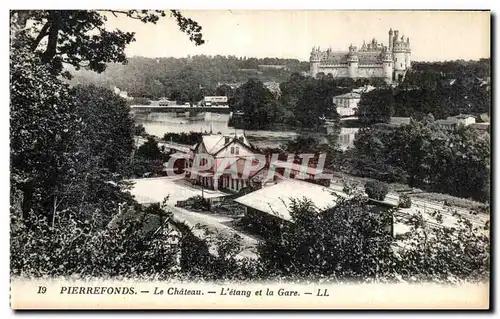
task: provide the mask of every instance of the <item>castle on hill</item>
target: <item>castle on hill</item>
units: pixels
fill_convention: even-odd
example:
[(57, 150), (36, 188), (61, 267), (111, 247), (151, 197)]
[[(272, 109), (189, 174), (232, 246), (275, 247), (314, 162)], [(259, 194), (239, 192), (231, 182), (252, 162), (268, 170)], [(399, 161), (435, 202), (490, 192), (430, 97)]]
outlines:
[(374, 39), (369, 43), (364, 42), (361, 48), (359, 49), (351, 44), (348, 51), (332, 51), (331, 48), (321, 52), (320, 47), (313, 47), (310, 58), (310, 75), (316, 77), (319, 73), (330, 74), (334, 77), (339, 78), (345, 77), (354, 78), (382, 78), (388, 83), (399, 82), (403, 80), (406, 72), (411, 66), (411, 55), (410, 42), (409, 37), (399, 36), (399, 30), (389, 30), (389, 36), (388, 47)]

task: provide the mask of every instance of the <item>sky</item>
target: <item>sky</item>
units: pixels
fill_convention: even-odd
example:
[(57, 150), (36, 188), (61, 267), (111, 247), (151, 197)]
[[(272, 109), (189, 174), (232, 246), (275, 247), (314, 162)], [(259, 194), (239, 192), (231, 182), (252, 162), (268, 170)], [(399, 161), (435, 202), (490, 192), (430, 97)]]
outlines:
[(230, 55), (252, 57), (276, 57), (308, 60), (312, 47), (316, 45), (334, 50), (346, 50), (351, 43), (360, 47), (364, 40), (368, 41), (374, 38), (387, 45), (389, 29), (398, 30), (400, 35), (409, 36), (412, 49), (412, 61), (438, 61), (462, 59), (466, 60), (490, 57), (490, 13), (477, 11), (321, 11), (242, 11), (194, 11), (184, 10), (184, 15), (198, 22), (203, 28), (203, 35), (206, 43), (201, 46), (195, 46), (178, 28), (173, 18), (167, 17), (162, 19), (155, 25), (125, 18), (108, 17), (107, 27), (136, 32), (136, 41), (129, 45), (126, 51), (128, 56), (164, 57), (185, 57), (189, 55)]

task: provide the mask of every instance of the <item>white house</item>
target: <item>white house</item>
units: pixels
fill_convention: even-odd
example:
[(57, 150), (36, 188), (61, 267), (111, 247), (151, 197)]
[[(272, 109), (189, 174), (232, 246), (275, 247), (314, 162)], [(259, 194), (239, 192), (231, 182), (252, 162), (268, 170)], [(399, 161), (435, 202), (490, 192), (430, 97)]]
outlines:
[(436, 123), (448, 129), (451, 129), (457, 126), (457, 125), (461, 125), (468, 126), (475, 123), (476, 122), (475, 117), (471, 115), (459, 114), (459, 115), (447, 117), (447, 119), (443, 120), (436, 120)]
[(228, 97), (226, 96), (205, 96), (203, 99), (201, 104), (205, 105), (206, 106), (210, 106), (227, 105), (228, 103)]
[[(460, 114), (454, 117), (457, 121), (457, 124), (462, 124), (465, 126), (476, 123), (476, 121), (475, 116), (464, 114)], [(448, 117), (448, 119), (451, 119), (453, 117)]]
[(361, 96), (359, 93), (350, 92), (345, 94), (340, 95), (333, 97), (333, 103), (336, 108), (337, 112), (341, 117), (352, 116), (354, 115), (358, 107), (358, 104), (360, 100)]

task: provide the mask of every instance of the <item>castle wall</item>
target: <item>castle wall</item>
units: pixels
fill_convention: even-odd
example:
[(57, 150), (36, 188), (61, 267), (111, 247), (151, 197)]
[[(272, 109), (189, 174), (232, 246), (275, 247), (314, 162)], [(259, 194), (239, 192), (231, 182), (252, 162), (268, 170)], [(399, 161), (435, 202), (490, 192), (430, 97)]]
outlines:
[(330, 74), (332, 74), (333, 77), (348, 77), (348, 70), (347, 66), (330, 67), (328, 66), (320, 66), (319, 68), (319, 72), (323, 72), (325, 75)]
[[(360, 65), (362, 66), (358, 66), (356, 76), (354, 77), (364, 78), (377, 77), (382, 78), (385, 76), (383, 66), (381, 65), (370, 65), (366, 66)], [(350, 77), (349, 74), (347, 65), (345, 66), (320, 66), (317, 72), (322, 72), (326, 75), (331, 73), (333, 77)]]
[(330, 49), (321, 51), (319, 47), (313, 47), (310, 58), (310, 73), (314, 78), (319, 73), (330, 74), (334, 77), (359, 78), (384, 78), (388, 84), (394, 81), (402, 81), (406, 72), (411, 67), (411, 51), (409, 38), (402, 36), (399, 39), (399, 31), (390, 29), (389, 32), (389, 44), (387, 48), (374, 39), (367, 45), (364, 41), (362, 47), (358, 50), (356, 46), (351, 45), (348, 51), (333, 51)]
[(384, 73), (383, 66), (381, 65), (379, 66), (373, 67), (369, 67), (359, 66), (358, 71), (358, 77), (362, 78), (379, 77), (384, 77)]

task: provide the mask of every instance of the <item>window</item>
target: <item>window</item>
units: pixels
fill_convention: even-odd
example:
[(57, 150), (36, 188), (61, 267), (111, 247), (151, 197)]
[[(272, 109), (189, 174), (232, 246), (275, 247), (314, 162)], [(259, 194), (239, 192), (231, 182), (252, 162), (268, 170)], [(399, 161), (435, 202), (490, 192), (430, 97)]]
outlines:
[(236, 147), (235, 150), (235, 154), (238, 155), (239, 155), (239, 147)]
[(233, 153), (234, 155), (235, 150), (234, 147), (231, 147), (231, 151), (230, 149), (232, 155)]

